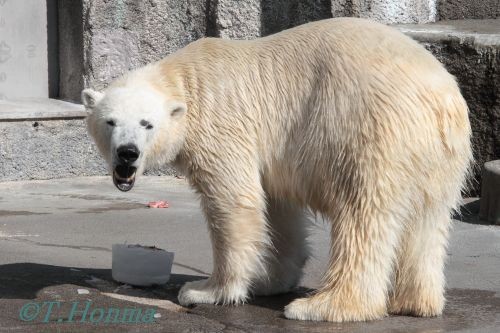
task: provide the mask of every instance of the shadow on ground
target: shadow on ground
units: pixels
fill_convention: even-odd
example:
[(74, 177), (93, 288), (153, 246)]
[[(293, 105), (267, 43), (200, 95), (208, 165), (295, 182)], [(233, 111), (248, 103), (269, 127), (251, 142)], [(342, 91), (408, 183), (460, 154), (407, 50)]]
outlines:
[(480, 203), (481, 199), (476, 199), (460, 206), (459, 210), (451, 217), (454, 219), (463, 222), (472, 224), (483, 225), (492, 225), (492, 223), (488, 221), (484, 220), (479, 217)]
[[(144, 296), (155, 299), (165, 299), (177, 304), (177, 295), (180, 288), (186, 282), (206, 279), (206, 276), (176, 274), (172, 274), (168, 283), (162, 286), (144, 287), (133, 287), (121, 284), (113, 280), (110, 269), (96, 269), (74, 268), (28, 263), (15, 263), (17, 264), (0, 265), (0, 299), (36, 299), (41, 291), (49, 287), (56, 287), (62, 285), (74, 285), (83, 288), (94, 288), (102, 292), (113, 292), (133, 296)], [(313, 290), (300, 287), (295, 292), (277, 296), (261, 297), (256, 297), (249, 302), (249, 304), (277, 311), (281, 311), (286, 305), (298, 297), (304, 297)]]
[(155, 298), (163, 297), (173, 302), (177, 302), (176, 298), (178, 289), (186, 282), (207, 278), (203, 276), (175, 274), (173, 273), (167, 285), (147, 288), (135, 288), (118, 283), (113, 280), (110, 269), (99, 269), (73, 268), (39, 264), (31, 263), (15, 263), (17, 264), (0, 265), (0, 299), (36, 299), (40, 291), (48, 287), (63, 285), (74, 285), (86, 288), (94, 288), (102, 292), (117, 292), (133, 294), (147, 294)]
[[(224, 306), (200, 305), (180, 311), (161, 310), (161, 318), (152, 325), (118, 325), (62, 324), (56, 322), (42, 323), (38, 322), (24, 323), (18, 319), (19, 309), (28, 302), (56, 299), (67, 302), (82, 299), (90, 299), (100, 307), (141, 306), (140, 304), (108, 297), (110, 293), (156, 300), (168, 300), (177, 304), (177, 292), (185, 282), (206, 278), (202, 276), (173, 274), (168, 284), (149, 288), (133, 288), (113, 282), (110, 269), (95, 269), (73, 268), (27, 263), (0, 265), (0, 318), (3, 327), (23, 327), (23, 331), (37, 331), (41, 329), (73, 332), (79, 330), (101, 332), (130, 331), (187, 332), (327, 332), (335, 331), (356, 332), (433, 332), (466, 330), (471, 327), (483, 332), (490, 332), (499, 322), (500, 299), (494, 292), (478, 290), (452, 289), (448, 291), (448, 301), (444, 316), (436, 318), (417, 318), (402, 316), (391, 316), (382, 320), (365, 323), (350, 323), (340, 324), (321, 322), (308, 322), (287, 320), (283, 316), (283, 307), (296, 298), (305, 296), (310, 290), (303, 288), (294, 293), (268, 297), (257, 297), (244, 306)], [(78, 295), (77, 288), (86, 288), (91, 292), (86, 295)]]

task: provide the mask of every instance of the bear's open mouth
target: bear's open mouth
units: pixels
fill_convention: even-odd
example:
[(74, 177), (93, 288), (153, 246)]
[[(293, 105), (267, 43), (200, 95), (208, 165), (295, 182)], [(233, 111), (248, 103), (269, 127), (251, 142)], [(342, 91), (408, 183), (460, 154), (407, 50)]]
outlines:
[(113, 174), (113, 181), (116, 187), (121, 191), (125, 192), (130, 190), (133, 186), (135, 181), (135, 177), (137, 168), (132, 166), (120, 165), (115, 167)]

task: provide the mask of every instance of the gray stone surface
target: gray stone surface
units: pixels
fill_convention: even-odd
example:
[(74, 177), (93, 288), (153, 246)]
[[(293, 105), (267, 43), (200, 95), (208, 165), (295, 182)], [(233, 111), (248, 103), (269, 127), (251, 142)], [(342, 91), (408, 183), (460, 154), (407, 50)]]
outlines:
[(58, 1), (58, 19), (59, 69), (59, 98), (66, 100), (80, 102), (80, 96), (84, 86), (84, 44), (83, 23), (84, 19), (83, 14), (82, 0), (73, 0), (69, 1)]
[[(102, 175), (108, 174), (107, 166), (97, 150), (95, 145), (87, 134), (86, 123), (84, 119), (79, 116), (74, 119), (49, 120), (44, 119), (38, 120), (33, 119), (29, 121), (0, 121), (0, 177), (1, 181), (29, 179), (48, 179), (75, 176)], [(166, 166), (159, 169), (147, 170), (146, 175), (174, 175), (175, 171)], [(46, 117), (51, 118), (51, 114), (43, 113)]]
[(481, 19), (496, 18), (500, 17), (500, 0), (478, 0), (474, 1), (468, 0), (440, 0), (438, 3), (438, 14), (439, 20)]
[(373, 19), (379, 22), (391, 24), (398, 23), (426, 23), (436, 21), (437, 14), (436, 5), (436, 0), (360, 0), (356, 1), (348, 0), (332, 0), (332, 13), (334, 17), (346, 16), (350, 16)]
[[(191, 42), (206, 35), (206, 21), (207, 1), (192, 0), (188, 1), (167, 0), (133, 1), (112, 0), (108, 1), (97, 1), (83, 0), (83, 32), (85, 61), (84, 66), (84, 85), (102, 89), (113, 79), (133, 68), (158, 60)], [(71, 2), (67, 2), (66, 6), (72, 6)]]
[(261, 13), (261, 35), (265, 36), (273, 33), (309, 22), (333, 17), (332, 16), (331, 6), (333, 5), (331, 0), (261, 0)]
[(80, 102), (80, 93), (83, 87), (105, 88), (110, 81), (131, 69), (158, 60), (189, 43), (206, 35), (207, 21), (208, 1), (192, 0), (188, 1), (168, 0), (131, 1), (115, 0), (74, 0), (72, 1), (59, 1), (60, 51), (61, 77), (60, 90), (62, 98)]
[(211, 19), (215, 21), (215, 36), (223, 38), (234, 39), (252, 39), (261, 36), (261, 0), (238, 1), (238, 0), (210, 0), (210, 7)]
[(192, 0), (188, 1), (170, 0), (129, 1), (117, 0), (76, 0), (59, 2), (61, 61), (61, 96), (66, 99), (78, 101), (82, 86), (90, 86), (102, 90), (113, 79), (131, 69), (159, 59), (195, 40), (205, 36), (216, 36), (224, 38), (247, 39), (269, 34), (310, 21), (336, 16), (355, 16), (369, 18), (386, 23), (421, 23), (434, 21), (436, 15), (435, 0), (365, 0), (359, 1), (337, 0), (252, 0), (248, 1), (226, 0)]
[(0, 99), (30, 97), (48, 97), (48, 70), (47, 47), (47, 10), (45, 1), (31, 0), (1, 0), (0, 5)]
[(48, 70), (48, 98), (59, 98), (59, 81), (60, 77), (59, 62), (59, 42), (58, 9), (58, 0), (46, 0), (47, 12), (47, 48)]
[(105, 165), (87, 134), (85, 121), (81, 118), (71, 120), (24, 121), (14, 122), (0, 122), (0, 172), (2, 180), (35, 179), (43, 179), (85, 175), (101, 175), (107, 173)]
[[(313, 245), (313, 257), (307, 264), (300, 289), (293, 293), (271, 297), (257, 297), (244, 306), (225, 306), (201, 305), (188, 309), (180, 309), (166, 300), (175, 303), (179, 287), (185, 282), (208, 277), (212, 268), (211, 244), (200, 209), (197, 195), (188, 188), (185, 181), (168, 177), (144, 177), (138, 179), (132, 191), (124, 193), (117, 190), (109, 177), (81, 177), (56, 181), (0, 182), (0, 330), (26, 332), (54, 331), (71, 332), (334, 332), (398, 333), (403, 332), (498, 332), (500, 328), (500, 227), (479, 225), (455, 221), (452, 229), (446, 270), (447, 284), (447, 302), (443, 316), (436, 318), (418, 318), (403, 316), (391, 316), (378, 321), (341, 324), (293, 321), (283, 318), (283, 307), (292, 300), (317, 287), (328, 260), (329, 242), (329, 226), (320, 219), (313, 224), (310, 240)], [(167, 285), (150, 288), (128, 288), (113, 281), (111, 277), (111, 245), (124, 242), (155, 246), (176, 252), (171, 279)], [(92, 308), (129, 307), (145, 308), (149, 304), (163, 300), (165, 307), (157, 309), (161, 316), (152, 324), (133, 324), (117, 325), (70, 323), (57, 323), (58, 318), (66, 318), (72, 301), (83, 302), (88, 299), (93, 302)], [(29, 323), (18, 320), (21, 307), (28, 302), (40, 302), (62, 300), (66, 306), (46, 323), (39, 317)], [(152, 200), (169, 200), (169, 209), (147, 209), (144, 204)], [(89, 289), (88, 295), (78, 295), (77, 288)]]
[(490, 223), (500, 225), (500, 160), (485, 162), (482, 173), (482, 186), (480, 208), (479, 214), (481, 219)]
[(487, 161), (500, 159), (500, 20), (464, 20), (462, 21), (448, 21), (425, 25), (401, 25), (397, 26), (400, 30), (422, 43), (445, 65), (449, 72), (455, 75), (470, 109), (470, 119), (473, 132), (472, 140), (476, 164), (474, 170), (474, 179), (471, 183), (471, 194), (476, 195), (480, 193), (480, 182), (481, 166)]
[(76, 104), (53, 99), (29, 98), (23, 98), (25, 99), (13, 100), (0, 100), (0, 121), (13, 121), (32, 120), (66, 118), (66, 119), (79, 118), (83, 118), (86, 116), (86, 112), (84, 108), (81, 104)]
[(413, 24), (395, 25), (399, 30), (421, 42), (435, 41), (450, 42), (456, 41), (461, 44), (466, 44), (477, 48), (481, 50), (485, 47), (500, 47), (500, 20), (496, 19), (486, 19), (484, 20), (455, 20), (443, 21), (427, 24)]

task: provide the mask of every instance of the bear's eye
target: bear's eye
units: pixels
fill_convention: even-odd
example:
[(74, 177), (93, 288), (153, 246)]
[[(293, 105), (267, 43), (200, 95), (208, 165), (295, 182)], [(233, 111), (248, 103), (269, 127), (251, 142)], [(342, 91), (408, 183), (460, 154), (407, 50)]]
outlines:
[(111, 127), (115, 126), (115, 122), (113, 120), (109, 120), (106, 122), (109, 126), (113, 126)]
[(149, 130), (153, 128), (153, 124), (152, 126), (148, 121), (144, 120), (141, 120), (140, 123), (140, 125), (144, 127)]

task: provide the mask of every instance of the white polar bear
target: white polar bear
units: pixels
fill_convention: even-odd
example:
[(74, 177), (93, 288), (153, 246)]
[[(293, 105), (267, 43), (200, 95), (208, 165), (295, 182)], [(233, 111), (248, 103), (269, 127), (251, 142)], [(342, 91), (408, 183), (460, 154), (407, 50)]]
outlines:
[(250, 41), (233, 41), (209, 38), (197, 41), (158, 62), (132, 72), (115, 82), (103, 93), (85, 89), (81, 97), (89, 112), (88, 121), (89, 130), (112, 170), (115, 183), (120, 190), (130, 190), (137, 175), (147, 166), (170, 162), (186, 174), (192, 186), (201, 196), (201, 205), (207, 220), (213, 245), (214, 267), (209, 280), (186, 283), (179, 293), (179, 302), (184, 305), (196, 303), (243, 303), (251, 293), (265, 295), (286, 292), (298, 284), (308, 254), (306, 209), (320, 214), (331, 222), (331, 257), (321, 288), (310, 297), (297, 299), (285, 308), (285, 317), (304, 320), (357, 321), (380, 318), (389, 313), (434, 316), (442, 313), (444, 284), (443, 267), (451, 210), (457, 205), (472, 157), (467, 106), (454, 79), (433, 56), (417, 43), (392, 28), (365, 20), (341, 18), (310, 23), (270, 36)]

